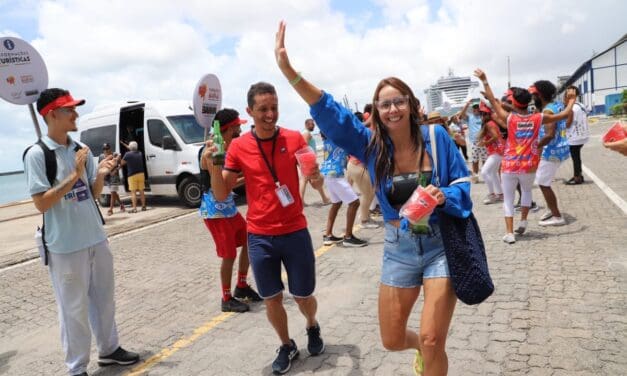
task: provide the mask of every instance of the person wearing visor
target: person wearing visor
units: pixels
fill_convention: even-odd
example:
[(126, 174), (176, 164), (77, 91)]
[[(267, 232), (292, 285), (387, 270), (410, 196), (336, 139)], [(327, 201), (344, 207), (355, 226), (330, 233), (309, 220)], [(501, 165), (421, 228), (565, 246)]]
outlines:
[[(540, 188), (546, 203), (549, 210), (541, 216), (539, 226), (559, 226), (567, 224), (558, 207), (557, 197), (551, 187), (551, 184), (561, 164), (570, 157), (570, 151), (567, 137), (566, 136), (566, 120), (561, 120), (554, 123), (545, 123), (540, 130), (539, 137), (538, 147), (542, 148), (541, 157), (536, 174), (535, 182)], [(538, 80), (528, 89), (532, 96), (537, 110), (546, 114), (555, 114), (560, 112), (564, 107), (562, 103), (554, 100), (557, 91), (555, 86), (550, 81), (544, 80)]]
[[(212, 190), (208, 169), (211, 162), (211, 151), (204, 145), (200, 152), (201, 183), (203, 194), (199, 211), (205, 225), (211, 234), (215, 244), (217, 255), (221, 259), (220, 276), (222, 291), (221, 308), (222, 312), (244, 312), (249, 311), (249, 305), (240, 300), (257, 302), (262, 300), (257, 293), (247, 282), (249, 263), (246, 233), (246, 222), (236, 207), (233, 192), (229, 193), (225, 200), (216, 200)], [(239, 118), (239, 114), (235, 109), (224, 108), (217, 112), (215, 118), (220, 124), (220, 129), (227, 153), (232, 140), (241, 134), (241, 125), (248, 121)], [(238, 247), (241, 247), (238, 265), (237, 282), (233, 296), (231, 292), (232, 275)], [(244, 179), (240, 175), (234, 188), (244, 184)]]
[(503, 241), (509, 244), (515, 243), (513, 216), (514, 216), (514, 199), (517, 184), (521, 185), (521, 220), (516, 231), (519, 235), (524, 233), (528, 224), (527, 219), (532, 200), (532, 188), (540, 158), (538, 139), (539, 132), (542, 124), (551, 123), (567, 118), (571, 112), (575, 99), (574, 91), (567, 90), (568, 105), (565, 109), (557, 114), (529, 113), (527, 109), (532, 97), (527, 89), (515, 87), (511, 88), (512, 113), (508, 112), (501, 106), (500, 101), (496, 100), (488, 82), (486, 73), (480, 69), (476, 69), (474, 73), (482, 82), (486, 96), (498, 117), (506, 122), (508, 133), (501, 165), (501, 175), (504, 198), (504, 211), (506, 230)]
[(115, 318), (113, 260), (100, 212), (95, 202), (103, 187), (105, 177), (116, 167), (112, 156), (108, 156), (96, 165), (89, 148), (70, 137), (67, 132), (77, 131), (76, 120), (78, 116), (75, 108), (84, 104), (84, 100), (75, 100), (68, 91), (57, 88), (43, 90), (37, 102), (37, 109), (47, 125), (47, 134), (40, 140), (55, 154), (57, 167), (53, 185), (47, 179), (44, 149), (39, 145), (31, 147), (26, 153), (24, 160), (27, 185), (35, 206), (44, 216), (44, 241), (47, 249), (48, 268), (57, 303), (65, 362), (70, 375), (85, 375), (90, 358), (91, 334), (95, 336), (99, 356), (98, 364), (104, 366), (113, 364), (130, 365), (139, 361), (139, 355), (120, 348)]
[(492, 111), (485, 103), (481, 102), (479, 106), (479, 111), (482, 118), (482, 127), (478, 136), (478, 145), (486, 148), (488, 157), (481, 170), (481, 176), (486, 183), (488, 190), (488, 194), (483, 201), (484, 204), (492, 204), (503, 201), (503, 196), (499, 172), (505, 143), (499, 130), (499, 126), (492, 118)]

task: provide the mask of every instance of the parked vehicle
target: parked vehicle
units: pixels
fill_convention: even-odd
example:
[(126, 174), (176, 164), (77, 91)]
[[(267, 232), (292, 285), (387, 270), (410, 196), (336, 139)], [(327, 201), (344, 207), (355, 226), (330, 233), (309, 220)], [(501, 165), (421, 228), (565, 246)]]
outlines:
[[(144, 157), (144, 165), (146, 173), (146, 193), (154, 195), (177, 195), (186, 206), (193, 207), (199, 206), (202, 193), (199, 178), (198, 152), (203, 143), (205, 130), (196, 122), (191, 104), (185, 101), (137, 101), (111, 104), (96, 107), (92, 113), (79, 117), (79, 139), (89, 147), (96, 158), (101, 152), (103, 144), (108, 143), (112, 146), (113, 150), (123, 156), (128, 150), (128, 142), (136, 141)], [(128, 186), (126, 182), (126, 167), (123, 172), (124, 189), (128, 192)], [(108, 205), (108, 194), (101, 198), (101, 203)]]

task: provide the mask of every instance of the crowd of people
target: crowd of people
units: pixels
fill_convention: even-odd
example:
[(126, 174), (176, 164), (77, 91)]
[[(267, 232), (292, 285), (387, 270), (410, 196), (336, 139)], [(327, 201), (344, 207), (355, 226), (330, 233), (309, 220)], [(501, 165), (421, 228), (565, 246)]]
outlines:
[[(506, 230), (502, 241), (512, 244), (527, 230), (529, 211), (533, 209), (532, 186), (539, 185), (548, 210), (539, 221), (540, 226), (557, 226), (566, 224), (552, 185), (559, 166), (572, 156), (574, 173), (567, 185), (582, 184), (581, 149), (589, 137), (584, 107), (576, 102), (577, 88), (569, 86), (561, 102), (552, 83), (541, 79), (528, 88), (512, 87), (500, 100), (495, 97), (485, 72), (478, 68), (474, 74), (482, 82), (486, 101), (468, 102), (460, 112), (447, 119), (436, 113), (425, 114), (409, 84), (396, 77), (383, 78), (375, 88), (371, 104), (355, 114), (293, 69), (285, 44), (286, 25), (282, 22), (276, 35), (275, 56), (278, 69), (311, 110), (303, 133), (278, 126), (279, 104), (276, 88), (267, 82), (254, 83), (248, 91), (246, 113), (254, 120), (251, 132), (241, 133), (242, 120), (235, 109), (222, 109), (216, 114), (227, 157), (217, 158), (218, 147), (210, 138), (198, 154), (203, 194), (199, 211), (203, 222), (213, 238), (220, 261), (221, 310), (225, 312), (247, 312), (251, 303), (264, 301), (267, 318), (281, 343), (271, 367), (275, 374), (287, 373), (300, 351), (288, 328), (288, 315), (284, 305), (282, 266), (286, 269), (288, 288), (304, 318), (308, 353), (313, 357), (325, 351), (315, 292), (316, 269), (313, 245), (304, 210), (304, 190), (308, 184), (318, 191), (323, 204), (329, 206), (323, 244), (341, 243), (345, 247), (363, 247), (369, 243), (352, 233), (357, 217), (364, 228), (384, 227), (384, 242), (378, 298), (378, 318), (382, 346), (391, 351), (415, 350), (412, 367), (417, 375), (446, 375), (449, 367), (445, 343), (457, 302), (438, 219), (443, 214), (464, 219), (472, 215), (471, 185), (483, 179), (488, 191), (483, 204), (503, 203)], [(135, 140), (128, 143), (129, 152), (121, 159), (106, 144), (96, 165), (88, 148), (71, 138), (67, 133), (76, 130), (76, 107), (85, 104), (60, 88), (42, 91), (36, 107), (49, 128), (39, 147), (30, 148), (25, 156), (25, 173), (34, 204), (44, 216), (46, 258), (57, 303), (66, 365), (71, 375), (86, 375), (92, 332), (96, 338), (100, 365), (137, 363), (139, 355), (120, 347), (115, 319), (112, 255), (95, 200), (107, 180), (112, 197), (108, 215), (118, 203), (124, 209), (117, 193), (119, 167), (128, 166), (130, 190), (140, 192), (142, 211), (145, 207), (143, 169)], [(422, 224), (406, 228), (398, 210), (420, 186), (437, 201), (437, 207)], [(323, 137), (324, 161), (309, 173), (300, 172), (296, 152), (307, 147), (317, 150), (311, 133), (317, 123)], [(232, 189), (244, 185), (248, 199), (246, 219), (237, 210)], [(419, 332), (409, 328), (408, 320), (421, 292), (424, 296)], [(336, 238), (333, 229), (341, 204), (347, 204), (344, 235)], [(59, 164), (53, 180), (48, 179), (46, 156), (51, 151)], [(515, 191), (519, 190), (521, 218), (514, 231)], [(605, 144), (609, 148), (627, 155), (626, 140)], [(383, 223), (372, 220), (373, 205), (380, 207)], [(235, 290), (230, 289), (239, 247), (239, 256)], [(253, 271), (257, 292), (247, 283), (249, 267)], [(132, 211), (136, 211), (136, 194), (132, 195)], [(71, 220), (78, 214), (82, 221)]]

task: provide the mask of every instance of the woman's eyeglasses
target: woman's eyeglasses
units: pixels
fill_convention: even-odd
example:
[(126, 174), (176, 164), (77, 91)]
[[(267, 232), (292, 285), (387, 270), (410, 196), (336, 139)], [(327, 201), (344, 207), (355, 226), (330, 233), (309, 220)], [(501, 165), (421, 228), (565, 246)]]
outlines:
[(386, 112), (390, 110), (393, 104), (398, 110), (402, 110), (408, 107), (409, 100), (409, 96), (405, 95), (406, 96), (396, 97), (388, 100), (378, 101), (374, 102), (376, 106), (379, 111)]

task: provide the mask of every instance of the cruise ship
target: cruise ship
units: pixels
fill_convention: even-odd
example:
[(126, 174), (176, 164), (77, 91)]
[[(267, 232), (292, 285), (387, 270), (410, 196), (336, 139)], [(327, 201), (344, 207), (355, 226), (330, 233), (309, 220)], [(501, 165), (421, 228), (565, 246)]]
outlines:
[(436, 84), (432, 85), (424, 91), (427, 98), (427, 109), (429, 112), (434, 111), (439, 111), (444, 115), (448, 116), (463, 106), (466, 101), (474, 96), (478, 97), (478, 93), (476, 93), (479, 83), (475, 81), (471, 81), (470, 77), (459, 77), (455, 76), (452, 69), (449, 69), (447, 77), (441, 77)]

